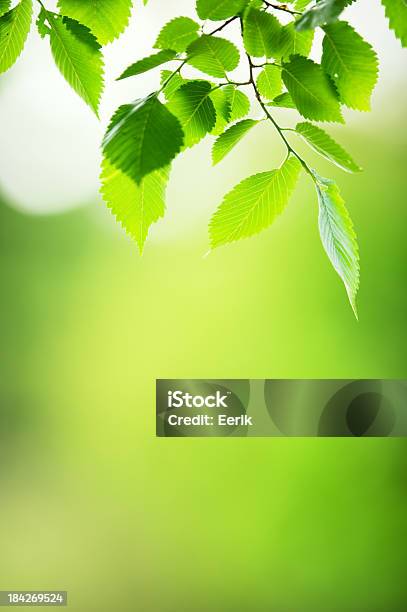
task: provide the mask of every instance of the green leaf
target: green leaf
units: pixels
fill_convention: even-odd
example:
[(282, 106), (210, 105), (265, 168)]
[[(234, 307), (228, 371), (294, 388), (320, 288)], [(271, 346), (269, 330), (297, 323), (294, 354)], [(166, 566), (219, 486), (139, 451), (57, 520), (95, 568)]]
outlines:
[(88, 27), (93, 33), (102, 46), (112, 41), (120, 35), (128, 25), (130, 17), (132, 4), (132, 0), (58, 0), (58, 5), (62, 14), (67, 16), (75, 20)]
[(11, 3), (11, 0), (0, 0), (0, 16), (9, 11)]
[(361, 168), (357, 165), (350, 155), (323, 130), (322, 129), (307, 122), (297, 124), (295, 129), (311, 147), (315, 151), (347, 172), (360, 172)]
[(292, 57), (290, 62), (283, 64), (283, 80), (298, 110), (305, 118), (323, 121), (330, 121), (343, 122), (338, 98), (334, 87), (330, 79), (322, 69), (320, 65), (316, 64), (311, 60), (298, 55)]
[(216, 113), (216, 122), (214, 127), (209, 133), (213, 135), (218, 135), (222, 133), (231, 119), (231, 114), (232, 110), (228, 95), (224, 90), (224, 88), (218, 88), (213, 90), (210, 94), (210, 98), (214, 106)]
[(274, 16), (262, 11), (253, 8), (249, 10), (244, 21), (244, 26), (243, 39), (245, 48), (248, 54), (255, 57), (279, 57), (281, 52), (280, 39), (282, 26)]
[(178, 17), (166, 24), (162, 29), (155, 44), (155, 48), (162, 49), (172, 49), (180, 53), (184, 52), (192, 41), (198, 38), (199, 24), (187, 17)]
[(165, 195), (169, 174), (169, 167), (155, 171), (143, 178), (140, 184), (135, 183), (130, 177), (114, 167), (106, 158), (102, 164), (101, 183), (102, 181), (101, 194), (108, 207), (125, 230), (136, 242), (142, 254), (151, 225), (164, 216), (165, 210)]
[[(232, 102), (229, 95), (226, 90), (231, 86), (214, 89), (209, 95), (216, 112), (216, 121), (215, 125), (210, 132), (210, 134), (215, 135), (221, 134), (232, 119)], [(175, 74), (164, 88), (163, 92), (167, 101), (171, 100), (174, 94), (182, 85), (192, 81), (196, 81), (198, 79), (184, 79), (179, 74)], [(161, 80), (161, 86), (167, 80), (172, 73), (169, 71), (162, 71)]]
[(224, 78), (227, 72), (232, 71), (238, 66), (240, 58), (238, 50), (234, 44), (227, 40), (219, 37), (204, 35), (190, 44), (187, 50), (189, 64), (208, 75), (218, 78)]
[(316, 5), (307, 11), (297, 20), (296, 25), (297, 30), (301, 30), (314, 29), (319, 26), (333, 22), (340, 15), (347, 5), (351, 4), (355, 0), (319, 0)]
[(299, 11), (303, 11), (313, 0), (296, 0), (295, 4), (294, 5), (295, 10)]
[(173, 74), (170, 70), (163, 70), (161, 73), (161, 78), (160, 80), (161, 86), (164, 86), (163, 93), (167, 101), (169, 101), (180, 86), (187, 81), (178, 73)]
[(89, 29), (76, 21), (69, 18), (45, 11), (49, 27), (51, 50), (56, 64), (64, 78), (98, 116), (98, 108), (103, 89), (103, 59), (100, 45)]
[(396, 36), (400, 41), (403, 47), (407, 47), (407, 5), (406, 0), (382, 0), (382, 3), (385, 8), (385, 14), (389, 21), (389, 26), (394, 32)]
[(250, 0), (242, 13), (243, 20), (244, 19), (245, 19), (249, 11), (254, 8), (255, 9), (260, 9), (264, 8), (264, 5), (263, 0)]
[(48, 24), (48, 19), (47, 14), (45, 10), (41, 9), (38, 15), (36, 22), (37, 29), (39, 34), (40, 34), (41, 38), (45, 38), (48, 35), (50, 35), (51, 29)]
[(144, 73), (148, 71), (166, 63), (174, 59), (177, 55), (175, 51), (166, 49), (142, 59), (134, 63), (127, 68), (120, 76), (117, 80), (121, 80)]
[(224, 159), (224, 158), (238, 143), (250, 129), (259, 123), (258, 121), (250, 119), (245, 119), (227, 129), (215, 142), (212, 151), (212, 155), (213, 165), (215, 165)]
[(230, 121), (235, 121), (244, 117), (249, 113), (250, 109), (250, 101), (248, 97), (236, 87), (232, 85), (229, 85), (225, 87), (224, 86), (223, 90), (227, 96), (231, 107), (231, 114)]
[(284, 92), (278, 96), (266, 105), (277, 107), (297, 110), (297, 108), (292, 99), (290, 94), (288, 92)]
[[(32, 11), (32, 0), (22, 0), (19, 4), (10, 11), (4, 13), (0, 18), (0, 73), (6, 72), (16, 61), (22, 52), (31, 25)], [(4, 3), (3, 8), (8, 7)]]
[(153, 95), (146, 98), (138, 100), (134, 103), (121, 106), (114, 115), (107, 130), (103, 143), (103, 148), (105, 155), (114, 166), (122, 171), (139, 184), (143, 178), (152, 172), (168, 165), (181, 149), (183, 142), (183, 131), (177, 118)]
[(257, 79), (257, 88), (261, 96), (269, 100), (277, 96), (281, 92), (282, 88), (282, 84), (281, 69), (275, 66), (267, 65), (260, 73)]
[(312, 47), (314, 36), (314, 30), (298, 31), (295, 27), (295, 23), (290, 23), (282, 28), (280, 36), (281, 56), (284, 59), (289, 59), (291, 55), (301, 55), (305, 57), (308, 57)]
[(301, 169), (301, 164), (295, 157), (290, 156), (279, 169), (254, 175), (244, 180), (229, 193), (213, 216), (210, 223), (210, 235), (211, 247), (214, 248), (256, 234), (269, 226), (283, 210), (287, 204), (290, 196), (296, 185)]
[(323, 246), (332, 264), (344, 283), (353, 310), (357, 319), (356, 295), (359, 287), (359, 257), (357, 239), (349, 214), (335, 182), (315, 174), (316, 185), (319, 203), (319, 230)]
[(189, 81), (180, 87), (173, 95), (168, 105), (169, 110), (178, 118), (183, 128), (185, 135), (185, 146), (188, 147), (198, 143), (204, 136), (214, 128), (216, 120), (216, 114), (214, 106), (210, 96), (212, 88), (211, 84), (205, 81)]
[(370, 99), (378, 77), (378, 63), (376, 54), (373, 49), (348, 23), (338, 21), (324, 28), (325, 33), (323, 44), (322, 66), (327, 74), (331, 76), (342, 102), (351, 108), (364, 111), (370, 110)]
[(215, 21), (227, 19), (239, 14), (247, 4), (249, 0), (197, 0), (196, 5), (196, 9), (199, 17), (203, 20), (209, 19)]

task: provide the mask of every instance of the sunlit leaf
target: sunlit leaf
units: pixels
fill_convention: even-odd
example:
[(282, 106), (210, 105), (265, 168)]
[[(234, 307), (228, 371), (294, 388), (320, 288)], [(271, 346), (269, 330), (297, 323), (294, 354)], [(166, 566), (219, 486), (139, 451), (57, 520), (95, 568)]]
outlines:
[(156, 171), (143, 178), (140, 184), (135, 183), (130, 177), (113, 166), (106, 158), (102, 163), (101, 185), (101, 193), (108, 207), (125, 230), (136, 242), (142, 254), (151, 225), (164, 216), (165, 210), (165, 195), (169, 174), (169, 168), (164, 168)]
[(407, 4), (406, 0), (382, 0), (382, 4), (384, 5), (387, 19), (388, 18), (390, 27), (394, 32), (396, 36), (400, 41), (403, 47), (407, 47)]
[(227, 19), (240, 13), (248, 3), (248, 0), (197, 0), (196, 5), (196, 9), (199, 17), (203, 20), (209, 19), (214, 21)]
[(257, 81), (257, 88), (261, 96), (269, 100), (279, 95), (282, 89), (282, 84), (281, 69), (278, 67), (270, 65), (266, 65), (263, 69), (258, 76)]
[(58, 0), (58, 5), (62, 14), (80, 22), (91, 30), (101, 45), (104, 45), (112, 41), (116, 38), (124, 31), (128, 24), (130, 17), (132, 4), (132, 0)]
[(183, 131), (179, 121), (153, 94), (132, 104), (123, 105), (115, 113), (107, 130), (103, 143), (103, 148), (105, 155), (112, 164), (138, 183), (146, 176), (152, 172), (167, 166), (180, 151), (184, 140)]
[(187, 50), (189, 64), (208, 75), (218, 78), (225, 77), (227, 72), (233, 71), (239, 65), (239, 52), (236, 46), (228, 40), (214, 36), (204, 35), (190, 44)]
[(335, 182), (315, 174), (319, 205), (319, 227), (321, 239), (325, 250), (332, 264), (344, 283), (353, 310), (357, 318), (356, 296), (359, 286), (359, 257), (357, 240), (351, 219)]
[(22, 51), (30, 28), (32, 15), (32, 0), (22, 0), (13, 9), (7, 12), (8, 3), (3, 4), (4, 13), (0, 18), (0, 74), (6, 71), (16, 62)]
[(245, 119), (227, 129), (216, 141), (213, 147), (212, 154), (213, 165), (215, 165), (224, 159), (225, 156), (236, 146), (249, 130), (251, 130), (254, 126), (258, 124), (258, 121), (250, 119)]
[(270, 14), (256, 9), (250, 9), (247, 14), (244, 21), (244, 30), (243, 37), (245, 49), (252, 57), (281, 57), (281, 46), (280, 39), (282, 27), (277, 18)]
[(283, 64), (283, 80), (298, 110), (305, 118), (323, 121), (330, 121), (343, 122), (338, 97), (334, 87), (329, 77), (325, 73), (320, 66), (309, 59), (297, 55), (292, 57), (290, 61)]
[(371, 46), (346, 22), (338, 21), (324, 27), (325, 34), (323, 44), (322, 66), (326, 73), (330, 75), (336, 87), (342, 102), (351, 108), (364, 111), (370, 110), (370, 98), (378, 77), (378, 63), (376, 54)]
[(315, 151), (347, 172), (360, 172), (361, 168), (357, 165), (350, 155), (329, 135), (322, 129), (307, 122), (297, 124), (295, 129), (311, 147)]
[(185, 136), (184, 144), (188, 147), (196, 144), (208, 133), (214, 128), (216, 120), (216, 114), (213, 102), (210, 97), (212, 88), (211, 84), (205, 81), (189, 81), (176, 90), (168, 105), (169, 110), (178, 118), (182, 126)]
[(226, 195), (222, 203), (211, 219), (209, 230), (212, 249), (213, 248), (254, 235), (271, 225), (277, 216), (283, 211), (296, 184), (301, 170), (301, 164), (295, 157), (290, 156), (279, 169), (254, 175), (244, 180)]
[(155, 48), (163, 49), (172, 49), (180, 53), (184, 52), (191, 43), (197, 38), (198, 38), (199, 24), (187, 17), (177, 17), (165, 25), (162, 29), (155, 43)]
[(71, 86), (92, 109), (97, 115), (100, 100), (103, 89), (103, 59), (100, 46), (96, 39), (89, 29), (75, 20), (46, 11), (46, 20), (49, 26), (50, 44), (55, 63), (66, 80)]
[(236, 87), (232, 85), (229, 85), (223, 88), (223, 90), (226, 94), (230, 103), (231, 107), (231, 115), (230, 120), (231, 122), (235, 121), (244, 117), (249, 113), (250, 109), (250, 101), (246, 94), (245, 94)]
[(144, 73), (148, 71), (166, 63), (172, 60), (176, 57), (176, 52), (172, 50), (167, 49), (142, 59), (134, 63), (127, 68), (118, 78), (118, 80), (124, 79)]

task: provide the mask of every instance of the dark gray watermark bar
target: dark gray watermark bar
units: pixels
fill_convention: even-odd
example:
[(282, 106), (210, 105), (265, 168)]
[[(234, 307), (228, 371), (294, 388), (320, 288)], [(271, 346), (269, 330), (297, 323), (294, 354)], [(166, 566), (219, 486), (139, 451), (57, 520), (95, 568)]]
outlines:
[(159, 379), (156, 383), (156, 432), (158, 437), (279, 437), (284, 436), (307, 437), (407, 437), (407, 380), (351, 379), (314, 379), (310, 380), (276, 379), (257, 380), (241, 379), (194, 379)]

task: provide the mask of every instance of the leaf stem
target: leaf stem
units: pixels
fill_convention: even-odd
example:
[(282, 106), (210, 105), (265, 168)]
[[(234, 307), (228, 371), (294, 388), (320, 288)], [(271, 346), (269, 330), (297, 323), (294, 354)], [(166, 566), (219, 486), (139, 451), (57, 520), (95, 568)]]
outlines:
[(43, 3), (42, 0), (37, 0), (37, 1), (44, 11), (46, 14), (48, 22), (49, 21), (48, 12), (49, 12), (48, 10)]
[(227, 82), (221, 86), (231, 85), (238, 86), (236, 87), (243, 86), (249, 86), (253, 83), (249, 80), (245, 82), (237, 82), (229, 80), (227, 80)]

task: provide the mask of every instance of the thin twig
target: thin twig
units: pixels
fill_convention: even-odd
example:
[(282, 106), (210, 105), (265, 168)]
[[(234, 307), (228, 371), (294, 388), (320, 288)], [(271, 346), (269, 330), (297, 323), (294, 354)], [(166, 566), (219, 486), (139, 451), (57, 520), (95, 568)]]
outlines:
[[(314, 176), (311, 170), (307, 164), (293, 148), (288, 141), (283, 132), (284, 131), (279, 125), (274, 118), (263, 101), (260, 93), (257, 87), (253, 72), (254, 66), (251, 56), (247, 52), (246, 55), (249, 65), (249, 70), (250, 74), (249, 81), (253, 88), (257, 100), (264, 112), (267, 118), (271, 122), (283, 141), (287, 149), (287, 155), (293, 154), (299, 161), (308, 174), (314, 179)], [(242, 33), (243, 35), (243, 21), (240, 19)]]
[(178, 74), (179, 74), (181, 70), (186, 63), (188, 59), (184, 59), (177, 69), (170, 74), (168, 78), (164, 81), (160, 89), (156, 92), (156, 96), (158, 96), (165, 88), (173, 78), (174, 77)]
[(238, 18), (238, 16), (234, 16), (232, 17), (226, 21), (220, 26), (207, 34), (211, 36), (212, 35), (223, 30), (226, 27), (233, 22)]
[(267, 1), (268, 0), (263, 0), (264, 4), (269, 8), (282, 11), (294, 16), (297, 15), (302, 15), (302, 13), (298, 11), (294, 11), (288, 8), (287, 4), (279, 5), (275, 4)]

